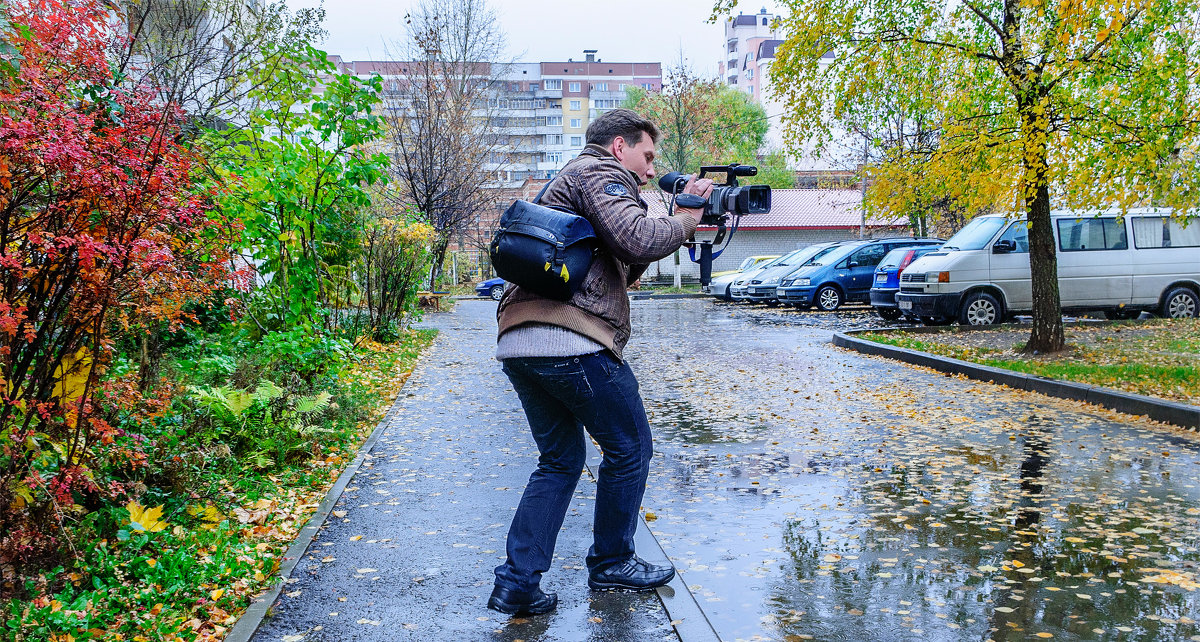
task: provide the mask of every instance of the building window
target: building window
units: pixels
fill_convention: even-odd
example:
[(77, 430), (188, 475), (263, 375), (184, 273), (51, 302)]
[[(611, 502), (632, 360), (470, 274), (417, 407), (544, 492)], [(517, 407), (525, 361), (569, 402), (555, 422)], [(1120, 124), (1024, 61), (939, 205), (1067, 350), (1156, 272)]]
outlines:
[(544, 86), (546, 90), (562, 90), (562, 80), (561, 79), (557, 80), (544, 80)]
[(570, 136), (570, 143), (572, 147), (578, 147), (582, 146), (582, 136)]
[(563, 134), (547, 134), (546, 137), (546, 145), (562, 145), (563, 139)]
[(597, 91), (608, 92), (608, 83), (597, 83), (592, 86)]
[(557, 164), (562, 163), (563, 157), (562, 152), (546, 152), (544, 155), (545, 162), (553, 163)]
[(642, 83), (641, 86), (643, 89), (648, 91), (653, 89), (653, 84), (651, 83)]
[(577, 93), (581, 91), (581, 82), (569, 82), (569, 91)]
[(595, 100), (594, 105), (596, 109), (610, 109), (620, 107), (622, 102), (621, 100), (611, 99), (605, 99), (603, 100)]
[(569, 109), (572, 110), (577, 111), (581, 109), (581, 100), (571, 100), (569, 103)]
[(581, 119), (575, 118), (570, 120), (570, 128), (581, 128), (582, 126)]
[(546, 116), (546, 126), (562, 126), (562, 116)]
[(754, 72), (753, 68), (747, 68), (745, 73), (748, 80), (753, 78), (753, 72)]
[(617, 90), (621, 92), (627, 91), (626, 90), (627, 85), (625, 83), (621, 83), (617, 85)]

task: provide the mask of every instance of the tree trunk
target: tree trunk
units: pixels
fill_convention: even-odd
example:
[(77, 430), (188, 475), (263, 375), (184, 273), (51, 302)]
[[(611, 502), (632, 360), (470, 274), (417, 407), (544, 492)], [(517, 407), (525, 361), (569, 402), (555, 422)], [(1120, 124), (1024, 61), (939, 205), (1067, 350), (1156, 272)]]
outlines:
[(429, 288), (431, 292), (435, 289), (435, 285), (436, 281), (442, 272), (442, 266), (447, 250), (449, 238), (444, 238), (439, 234), (435, 239), (432, 249), (432, 263), (430, 271)]
[(1047, 137), (1040, 118), (1031, 114), (1024, 125), (1033, 129), (1036, 135), (1025, 135), (1025, 200), (1027, 220), (1029, 224), (1030, 266), (1032, 285), (1033, 330), (1024, 350), (1028, 353), (1048, 353), (1061, 351), (1065, 346), (1061, 312), (1056, 253), (1050, 210), (1050, 196), (1046, 173), (1047, 161)]

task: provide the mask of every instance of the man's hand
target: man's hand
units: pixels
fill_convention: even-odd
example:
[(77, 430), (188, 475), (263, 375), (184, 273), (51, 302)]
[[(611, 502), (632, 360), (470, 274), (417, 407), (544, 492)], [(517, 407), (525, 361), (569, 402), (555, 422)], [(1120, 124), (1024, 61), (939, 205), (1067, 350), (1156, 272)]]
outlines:
[[(683, 193), (696, 195), (706, 199), (710, 197), (713, 187), (713, 180), (704, 178), (698, 180), (694, 174), (689, 177), (688, 183), (685, 186)], [(690, 216), (699, 222), (703, 213), (702, 209), (682, 208), (677, 208), (676, 212), (681, 214)]]

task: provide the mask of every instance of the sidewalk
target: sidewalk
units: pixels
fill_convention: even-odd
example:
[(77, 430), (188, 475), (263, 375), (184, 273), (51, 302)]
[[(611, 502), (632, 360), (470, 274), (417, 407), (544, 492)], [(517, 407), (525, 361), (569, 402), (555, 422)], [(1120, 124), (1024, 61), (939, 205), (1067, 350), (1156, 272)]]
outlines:
[(393, 418), (336, 505), (331, 516), (299, 562), (277, 603), (251, 639), (263, 642), (370, 640), (469, 641), (563, 640), (679, 641), (657, 594), (593, 593), (587, 588), (584, 557), (590, 544), (594, 481), (585, 473), (558, 540), (554, 565), (543, 581), (544, 590), (559, 592), (558, 611), (545, 616), (513, 619), (485, 608), (493, 580), (492, 569), (502, 561), (508, 524), (537, 456), (518, 401), (493, 358), (495, 326), (489, 315), (437, 314), (429, 318), (443, 332), (406, 384)]

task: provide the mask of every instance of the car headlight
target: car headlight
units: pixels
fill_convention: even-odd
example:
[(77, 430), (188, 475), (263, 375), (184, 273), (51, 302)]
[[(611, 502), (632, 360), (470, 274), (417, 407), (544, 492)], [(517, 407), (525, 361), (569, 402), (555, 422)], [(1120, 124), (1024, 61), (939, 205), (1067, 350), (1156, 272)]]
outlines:
[(941, 271), (939, 272), (930, 272), (926, 274), (926, 283), (946, 283), (950, 282), (950, 275), (949, 271)]
[(763, 281), (762, 285), (769, 286), (776, 285), (780, 282), (780, 277), (773, 277)]
[(794, 281), (794, 284), (798, 286), (810, 286), (810, 278), (799, 278)]
[(784, 279), (786, 280), (781, 281), (780, 285), (785, 287), (789, 286), (793, 284), (793, 281), (789, 279)]

